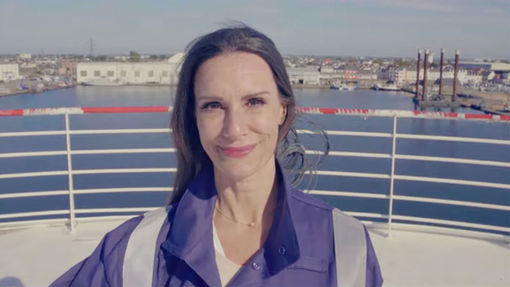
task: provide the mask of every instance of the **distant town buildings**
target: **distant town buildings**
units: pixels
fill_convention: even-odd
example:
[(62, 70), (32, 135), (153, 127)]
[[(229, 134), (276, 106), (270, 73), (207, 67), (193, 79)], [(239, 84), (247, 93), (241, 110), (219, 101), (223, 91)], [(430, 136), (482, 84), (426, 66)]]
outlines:
[(78, 61), (76, 60), (62, 60), (60, 63), (57, 73), (60, 75), (71, 76), (76, 76), (76, 73)]
[(167, 61), (155, 62), (81, 62), (77, 64), (77, 83), (82, 84), (89, 84), (100, 83), (105, 84), (109, 83), (116, 84), (164, 84), (173, 85), (177, 84), (178, 78), (178, 72), (184, 53), (179, 53), (169, 58)]
[(23, 60), (30, 60), (32, 57), (32, 55), (28, 53), (20, 53), (22, 54), (18, 54), (18, 59)]
[(359, 67), (344, 67), (335, 69), (330, 67), (322, 67), (320, 70), (320, 79), (322, 85), (330, 85), (337, 82), (357, 82), (359, 79)]
[[(504, 83), (510, 84), (508, 81), (508, 76), (510, 72), (510, 64), (504, 63), (466, 62), (461, 62), (459, 65), (459, 69), (457, 77), (459, 83), (466, 84), (477, 85), (489, 81), (498, 81)], [(399, 68), (393, 67), (388, 69), (380, 74), (380, 78), (393, 81), (398, 85), (411, 84), (416, 82), (416, 69)], [(436, 81), (440, 79), (440, 72), (438, 66), (437, 68), (428, 70), (427, 75), (427, 81)], [(447, 66), (443, 71), (443, 80), (454, 79), (454, 71), (452, 66)], [(420, 70), (420, 81), (422, 81), (424, 75), (423, 70)]]
[(493, 71), (510, 72), (510, 63), (494, 62), (486, 62), (466, 61), (462, 61), (459, 63), (459, 67), (462, 68), (472, 70), (484, 70)]
[[(387, 84), (394, 85), (398, 89), (412, 90), (415, 86), (416, 80), (416, 59), (410, 58), (376, 58), (348, 57), (344, 58), (336, 57), (304, 56), (285, 56), (284, 60), (291, 84), (298, 86), (319, 87), (343, 87), (353, 85), (362, 89)], [(473, 90), (481, 91), (510, 92), (510, 63), (506, 62), (486, 61), (461, 61), (459, 67), (457, 78), (459, 84)], [(432, 86), (432, 90), (437, 89), (439, 85), (440, 71), (438, 59), (430, 64), (427, 74), (427, 83)], [(445, 60), (442, 76), (444, 86), (453, 86), (454, 68), (452, 61)], [(421, 63), (419, 80), (421, 86), (423, 81), (423, 63)]]
[[(34, 55), (26, 53), (14, 55), (0, 55), (0, 81), (3, 86), (13, 89), (18, 89), (23, 78), (25, 86), (33, 82), (49, 81), (49, 83), (55, 83), (62, 79), (72, 83), (98, 85), (143, 85), (147, 84), (176, 85), (178, 80), (178, 73), (184, 54), (180, 53), (169, 57), (165, 55), (141, 55), (132, 51), (127, 55), (101, 55), (94, 57), (79, 55)], [(388, 84), (409, 91), (414, 89), (416, 81), (416, 58), (390, 58), (301, 56), (286, 55), (284, 61), (291, 84), (297, 87), (307, 87), (336, 88), (348, 86), (366, 89)], [(485, 91), (510, 93), (510, 61), (499, 61), (479, 60), (481, 61), (461, 61), (457, 77), (460, 85), (474, 91)], [(438, 58), (428, 66), (427, 83), (432, 86), (431, 92), (438, 85), (440, 76)], [(442, 86), (451, 86), (453, 82), (454, 70), (452, 59), (445, 61)], [(420, 71), (420, 86), (423, 79), (423, 62)]]
[(18, 64), (4, 63), (0, 63), (0, 81), (7, 81), (16, 80), (20, 78), (19, 71), (19, 66)]
[[(417, 74), (416, 70), (410, 70), (403, 68), (399, 69), (393, 69), (388, 72), (387, 79), (393, 81), (398, 85), (409, 84), (413, 84), (416, 82), (416, 78)], [(482, 79), (482, 75), (477, 73), (472, 74), (468, 74), (468, 71), (463, 69), (464, 70), (459, 70), (457, 77), (458, 77), (458, 81), (462, 84), (470, 82), (475, 83), (481, 83)], [(427, 73), (427, 80), (433, 82), (440, 79), (440, 70), (428, 70)], [(454, 78), (454, 70), (444, 70), (442, 76), (444, 80)], [(422, 81), (424, 77), (423, 69), (420, 72), (420, 81)]]
[[(291, 84), (296, 85), (316, 85), (329, 86), (334, 83), (339, 82), (355, 82), (360, 80), (360, 70), (356, 67), (349, 67), (335, 68), (331, 66), (307, 66), (303, 67), (287, 67), (287, 70)], [(377, 80), (377, 74), (365, 72), (367, 73), (363, 73), (363, 80)]]

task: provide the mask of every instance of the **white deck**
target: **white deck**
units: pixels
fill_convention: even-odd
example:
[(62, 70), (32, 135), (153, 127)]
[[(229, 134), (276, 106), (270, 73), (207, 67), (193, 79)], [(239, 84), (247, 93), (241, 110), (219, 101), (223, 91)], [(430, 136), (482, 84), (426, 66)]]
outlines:
[[(426, 228), (427, 232), (407, 230), (393, 230), (391, 238), (387, 238), (385, 230), (372, 227), (370, 232), (381, 266), (385, 282), (384, 286), (510, 286), (510, 245), (507, 238), (496, 236), (482, 239), (480, 234), (463, 232), (456, 235), (441, 234), (444, 230), (436, 228)], [(6, 231), (0, 231), (0, 287), (11, 286), (46, 286), (70, 267), (91, 253), (105, 232), (112, 229), (122, 221), (118, 221), (80, 223), (74, 234), (70, 234), (65, 226), (45, 226)]]

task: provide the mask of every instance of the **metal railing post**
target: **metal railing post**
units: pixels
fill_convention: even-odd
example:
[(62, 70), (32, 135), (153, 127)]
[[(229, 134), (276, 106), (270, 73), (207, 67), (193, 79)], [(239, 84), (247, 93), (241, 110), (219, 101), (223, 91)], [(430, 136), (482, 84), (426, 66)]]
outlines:
[(394, 113), (393, 120), (392, 144), (391, 166), (390, 183), (389, 205), (388, 218), (388, 237), (391, 237), (391, 228), (392, 222), (394, 191), (394, 186), (395, 164), (396, 145), (397, 131), (397, 115), (395, 114)]
[(71, 144), (70, 135), (69, 114), (66, 111), (65, 116), (65, 123), (66, 145), (67, 162), (68, 168), (68, 178), (69, 200), (69, 224), (70, 232), (74, 232), (75, 224), (75, 215), (74, 192), (74, 188), (72, 168)]

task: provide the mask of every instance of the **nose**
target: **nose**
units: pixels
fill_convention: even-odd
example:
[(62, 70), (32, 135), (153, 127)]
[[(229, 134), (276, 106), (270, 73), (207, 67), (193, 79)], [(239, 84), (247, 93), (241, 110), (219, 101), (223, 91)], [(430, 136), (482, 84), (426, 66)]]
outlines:
[(222, 136), (226, 139), (230, 141), (234, 141), (245, 133), (245, 123), (246, 119), (242, 109), (234, 108), (230, 108), (225, 110), (225, 114), (223, 122)]

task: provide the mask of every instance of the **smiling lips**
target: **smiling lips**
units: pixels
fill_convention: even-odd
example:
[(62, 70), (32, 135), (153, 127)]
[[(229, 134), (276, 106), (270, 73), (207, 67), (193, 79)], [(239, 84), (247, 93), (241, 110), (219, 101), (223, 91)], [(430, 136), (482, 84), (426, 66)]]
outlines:
[(254, 144), (250, 145), (238, 147), (220, 147), (220, 149), (223, 153), (225, 155), (228, 157), (236, 158), (240, 158), (245, 156), (251, 152), (255, 147), (256, 145)]

